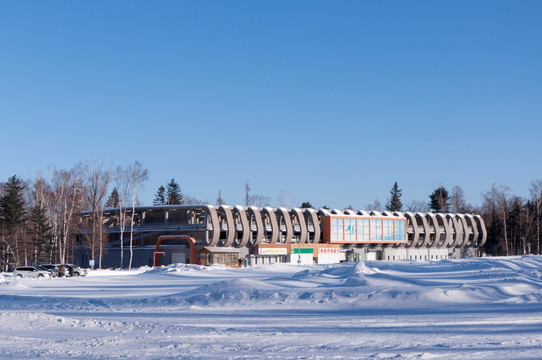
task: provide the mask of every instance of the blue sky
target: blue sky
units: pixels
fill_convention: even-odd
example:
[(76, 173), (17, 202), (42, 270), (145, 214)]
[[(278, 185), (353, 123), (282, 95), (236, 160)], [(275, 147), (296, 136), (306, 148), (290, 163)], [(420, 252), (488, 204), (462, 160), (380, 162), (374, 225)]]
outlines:
[(542, 3), (538, 1), (76, 1), (0, 2), (0, 182), (14, 174), (29, 179), (51, 167), (70, 168), (79, 161), (103, 161), (107, 164), (126, 165), (139, 159), (151, 174), (139, 199), (149, 205), (158, 187), (175, 177), (186, 194), (214, 203), (220, 189), (227, 204), (243, 204), (244, 183), (248, 181), (254, 193), (271, 197), (274, 206), (281, 191), (288, 191), (297, 205), (306, 200), (317, 206), (363, 208), (377, 198), (384, 204), (395, 180), (403, 190), (403, 201), (424, 200), (437, 186), (462, 186), (469, 203), (481, 204), (481, 195), (495, 183), (509, 186), (513, 195), (528, 196), (529, 182), (542, 177), (541, 135), (542, 125)]

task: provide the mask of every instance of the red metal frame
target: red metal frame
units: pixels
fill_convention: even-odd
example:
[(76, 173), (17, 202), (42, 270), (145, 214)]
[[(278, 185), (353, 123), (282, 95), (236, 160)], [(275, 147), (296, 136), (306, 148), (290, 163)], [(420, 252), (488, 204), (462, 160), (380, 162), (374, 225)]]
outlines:
[(155, 251), (153, 254), (153, 266), (156, 267), (160, 266), (159, 263), (160, 255), (165, 255), (166, 252), (160, 251), (160, 246), (164, 241), (169, 240), (186, 240), (189, 245), (189, 256), (190, 264), (197, 264), (197, 254), (195, 246), (196, 240), (192, 237), (185, 235), (162, 235), (157, 240)]

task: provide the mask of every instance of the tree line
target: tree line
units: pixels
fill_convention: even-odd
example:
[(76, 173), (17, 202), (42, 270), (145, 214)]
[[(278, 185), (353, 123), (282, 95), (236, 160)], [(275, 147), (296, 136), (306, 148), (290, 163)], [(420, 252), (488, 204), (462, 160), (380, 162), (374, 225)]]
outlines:
[[(442, 186), (436, 188), (429, 195), (429, 201), (414, 201), (406, 205), (401, 202), (402, 192), (396, 181), (390, 191), (390, 196), (385, 206), (388, 211), (432, 212), (447, 213), (467, 213), (481, 215), (485, 223), (488, 236), (483, 250), (487, 253), (494, 255), (522, 255), (528, 253), (540, 254), (540, 215), (542, 200), (542, 178), (531, 182), (529, 190), (531, 197), (525, 198), (510, 194), (510, 189), (506, 186), (493, 184), (491, 189), (482, 194), (482, 204), (478, 207), (467, 203), (462, 188), (454, 185), (451, 192)], [(367, 205), (366, 209), (380, 211), (384, 209), (376, 199), (372, 204)]]
[[(46, 175), (40, 174), (33, 179), (24, 180), (14, 175), (4, 183), (0, 183), (0, 271), (8, 271), (9, 267), (46, 263), (65, 263), (73, 261), (76, 245), (82, 245), (90, 248), (90, 259), (97, 260), (100, 268), (107, 240), (102, 228), (104, 208), (112, 206), (122, 208), (121, 215), (131, 214), (131, 218), (120, 221), (120, 225), (123, 229), (127, 224), (133, 227), (133, 213), (126, 210), (136, 207), (138, 191), (148, 176), (148, 172), (138, 160), (125, 167), (106, 168), (103, 163), (81, 163), (68, 170), (51, 168)], [(84, 211), (89, 211), (89, 231), (78, 239), (74, 235), (79, 233), (79, 224), (81, 217), (77, 215)], [(107, 197), (108, 188), (114, 186), (111, 195)]]
[[(102, 228), (104, 208), (120, 208), (120, 247), (124, 249), (123, 235), (130, 234), (128, 267), (131, 267), (133, 253), (132, 249), (135, 208), (138, 204), (137, 195), (143, 184), (148, 178), (148, 172), (138, 160), (127, 166), (107, 167), (102, 163), (81, 163), (68, 170), (51, 168), (46, 175), (41, 174), (30, 180), (24, 180), (14, 175), (0, 185), (0, 271), (7, 271), (9, 267), (45, 263), (64, 263), (72, 261), (76, 246), (86, 246), (90, 251), (90, 259), (96, 261), (96, 266), (100, 267), (108, 238)], [(378, 200), (366, 206), (365, 210), (377, 210), (423, 212), (466, 213), (479, 214), (483, 217), (488, 233), (488, 239), (483, 250), (494, 255), (519, 255), (529, 252), (538, 254), (540, 250), (540, 209), (542, 202), (542, 179), (531, 182), (529, 199), (511, 195), (508, 187), (496, 185), (482, 195), (482, 204), (478, 207), (467, 204), (463, 190), (457, 185), (450, 191), (441, 185), (428, 195), (428, 201), (413, 201), (407, 204), (401, 203), (402, 191), (396, 181), (390, 191), (389, 199), (383, 207)], [(172, 178), (169, 183), (158, 188), (153, 202), (154, 206), (206, 203), (182, 193), (180, 185)], [(245, 185), (245, 206), (269, 206), (272, 200), (268, 197), (252, 193), (248, 181)], [(279, 206), (293, 207), (294, 198), (287, 192), (281, 191), (278, 198)], [(80, 212), (88, 211), (88, 231), (76, 239), (75, 234), (80, 233)], [(220, 190), (217, 199), (217, 205), (225, 204)], [(124, 251), (120, 251), (120, 266), (124, 265)], [(301, 207), (313, 207), (310, 202), (302, 202)]]

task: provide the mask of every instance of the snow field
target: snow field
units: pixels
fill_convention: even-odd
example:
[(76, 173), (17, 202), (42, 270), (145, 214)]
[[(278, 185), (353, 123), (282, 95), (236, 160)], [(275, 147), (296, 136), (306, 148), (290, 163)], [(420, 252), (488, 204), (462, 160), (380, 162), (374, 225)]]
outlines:
[(446, 260), (434, 262), (412, 262), (408, 261), (353, 263), (319, 266), (275, 265), (241, 269), (187, 265), (173, 265), (159, 269), (141, 268), (129, 272), (108, 270), (91, 271), (87, 277), (35, 280), (15, 280), (8, 274), (0, 274), (0, 359), (259, 359), (346, 359), (369, 358), (375, 359), (478, 358), (503, 359), (518, 358), (533, 359), (542, 357), (542, 256), (523, 257)]

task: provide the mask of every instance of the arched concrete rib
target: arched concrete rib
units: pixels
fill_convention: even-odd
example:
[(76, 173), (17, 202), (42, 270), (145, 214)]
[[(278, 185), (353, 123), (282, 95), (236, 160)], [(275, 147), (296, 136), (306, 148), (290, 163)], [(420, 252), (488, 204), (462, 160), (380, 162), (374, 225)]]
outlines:
[(370, 214), (372, 216), (379, 217), (383, 216), (381, 212), (379, 211), (371, 211)]
[(458, 225), (459, 223), (461, 227), (461, 236), (460, 238), (455, 245), (456, 248), (461, 248), (465, 247), (468, 242), (469, 236), (469, 231), (467, 219), (466, 219), (464, 214), (457, 214), (457, 218), (459, 219)]
[(430, 241), (427, 247), (431, 248), (435, 248), (438, 244), (440, 240), (441, 233), (437, 218), (435, 214), (431, 213), (426, 213), (430, 227), (432, 226), (434, 231), (433, 236), (433, 241)]
[(441, 225), (444, 231), (443, 233), (442, 230), (439, 238), (435, 246), (436, 247), (447, 247), (448, 244), (452, 242), (451, 232), (448, 223), (447, 219), (446, 214), (441, 213), (438, 213), (434, 215), (436, 215), (438, 226), (439, 224), (439, 231)]
[(297, 224), (298, 222), (300, 230), (300, 234), (299, 243), (303, 243), (307, 242), (307, 234), (308, 234), (307, 230), (307, 226), (302, 212), (299, 208), (295, 208), (291, 210), (291, 215), (297, 219)]
[(220, 225), (216, 208), (212, 206), (208, 205), (209, 206), (206, 206), (208, 213), (208, 215), (211, 221), (212, 226), (212, 230), (210, 234), (210, 240), (208, 237), (207, 244), (209, 246), (217, 246), (220, 236)]
[(269, 243), (272, 244), (276, 244), (278, 240), (279, 236), (279, 231), (277, 219), (275, 213), (272, 208), (268, 207), (264, 207), (262, 211), (263, 215), (265, 215), (268, 217), (271, 228), (271, 238)]
[[(288, 209), (280, 207), (277, 210), (279, 217), (284, 223), (286, 230), (284, 241), (285, 244), (289, 244), (292, 243), (293, 227)], [(277, 241), (281, 242), (282, 240), (282, 230), (280, 230), (280, 225), (279, 227), (279, 240)]]
[(332, 209), (331, 212), (333, 215), (344, 215), (343, 211), (342, 211), (338, 209)]
[(409, 222), (412, 229), (412, 238), (410, 241), (407, 233), (407, 241), (408, 242), (403, 245), (407, 248), (411, 248), (412, 244), (417, 244), (419, 240), (419, 236), (420, 232), (418, 226), (415, 215), (413, 213), (409, 212), (405, 212), (404, 215), (407, 219), (407, 223), (406, 225), (408, 230)]
[(459, 214), (447, 214), (447, 218), (451, 224), (452, 225), (454, 234), (452, 236), (452, 241), (448, 245), (449, 248), (453, 248), (457, 246), (457, 245), (460, 241), (462, 237), (462, 227), (461, 218), (457, 215)]
[(254, 246), (258, 245), (262, 242), (264, 235), (264, 230), (263, 221), (261, 215), (260, 209), (251, 206), (247, 209), (248, 215), (250, 219), (249, 223), (250, 231), (252, 231), (252, 224), (254, 223), (256, 230), (256, 234), (255, 238), (251, 236), (249, 242), (250, 240), (250, 245)]
[(383, 211), (381, 212), (383, 216), (393, 216), (393, 213), (389, 211)]
[[(242, 230), (242, 235), (241, 240), (237, 242), (236, 246), (239, 247), (246, 247), (248, 243), (250, 236), (250, 229), (249, 224), (245, 210), (242, 206), (238, 205), (234, 207), (234, 213), (237, 213), (237, 217), (239, 220), (241, 224)], [(237, 235), (236, 238), (238, 238)]]
[(227, 227), (226, 236), (226, 240), (222, 242), (221, 246), (231, 247), (235, 239), (235, 235), (236, 231), (231, 207), (225, 205), (221, 205), (218, 210), (223, 212), (225, 217)]
[(477, 245), (478, 238), (478, 234), (477, 223), (474, 217), (470, 214), (465, 214), (465, 216), (470, 227), (472, 232), (471, 236), (469, 236), (469, 241), (464, 245), (473, 247), (476, 243)]
[(355, 211), (350, 209), (345, 209), (344, 212), (344, 214), (349, 215), (355, 215), (353, 216), (357, 215)]
[(474, 217), (478, 224), (479, 236), (477, 247), (481, 247), (486, 243), (487, 237), (487, 232), (483, 218), (479, 215), (475, 215)]
[(424, 240), (421, 244), (419, 243), (413, 242), (413, 244), (415, 248), (419, 248), (426, 247), (430, 240), (430, 230), (428, 222), (426, 217), (424, 213), (417, 212), (415, 215), (416, 219), (420, 221), (423, 228), (423, 232), (424, 233), (420, 232), (420, 235), (424, 234), (423, 235)]
[[(309, 242), (313, 243), (317, 243), (320, 242), (320, 235), (321, 231), (320, 227), (320, 223), (318, 219), (318, 215), (316, 211), (313, 209), (307, 208), (304, 212), (305, 217), (307, 222), (307, 231), (309, 231), (308, 223), (312, 222), (314, 230), (313, 233), (313, 239), (311, 242), (309, 238)], [(326, 209), (322, 209), (320, 211), (324, 210)]]

